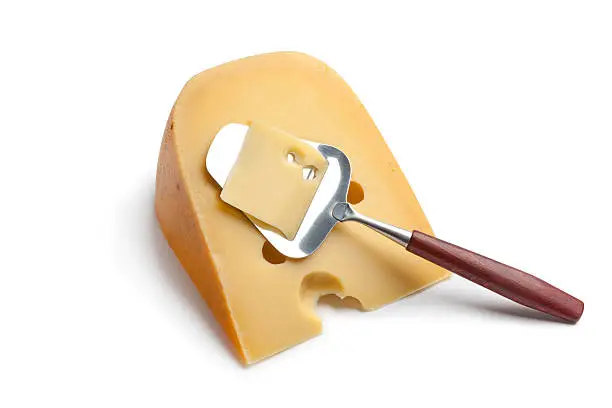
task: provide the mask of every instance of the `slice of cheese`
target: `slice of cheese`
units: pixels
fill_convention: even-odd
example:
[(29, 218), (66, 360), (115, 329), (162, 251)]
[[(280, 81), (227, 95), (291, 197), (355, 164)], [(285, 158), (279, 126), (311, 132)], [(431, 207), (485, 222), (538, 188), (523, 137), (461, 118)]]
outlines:
[(252, 123), (246, 135), (243, 145), (223, 187), (221, 199), (227, 203), (279, 230), (290, 240), (294, 238), (328, 166), (326, 159), (311, 145), (279, 129), (268, 127), (258, 123)]
[(431, 233), (429, 224), (406, 179), (373, 122), (358, 99), (345, 82), (322, 62), (306, 55), (294, 53), (276, 53), (242, 59), (203, 72), (188, 82), (177, 99), (167, 124), (159, 157), (156, 187), (156, 214), (167, 240), (234, 346), (240, 359), (246, 363), (252, 363), (304, 341), (320, 333), (321, 323), (314, 310), (316, 299), (323, 294), (334, 293), (341, 297), (350, 296), (358, 300), (365, 311), (375, 309), (428, 286), (448, 276), (446, 271), (406, 251), (390, 240), (356, 223), (345, 223), (337, 225), (320, 248), (311, 256), (299, 260), (285, 259), (273, 250), (244, 214), (220, 200), (220, 188), (205, 171), (204, 163), (211, 141), (222, 126), (231, 122), (247, 124), (254, 122), (269, 124), (302, 138), (336, 146), (351, 158), (354, 185), (364, 190), (348, 196), (364, 198), (356, 206), (359, 211), (395, 225)]

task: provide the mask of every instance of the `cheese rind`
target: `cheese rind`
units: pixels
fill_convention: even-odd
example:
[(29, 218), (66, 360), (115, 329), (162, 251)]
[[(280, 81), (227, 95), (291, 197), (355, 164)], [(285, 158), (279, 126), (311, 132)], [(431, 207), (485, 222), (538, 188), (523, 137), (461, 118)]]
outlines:
[(448, 272), (398, 247), (394, 242), (357, 224), (345, 223), (337, 225), (320, 248), (309, 257), (276, 264), (268, 262), (261, 254), (265, 239), (241, 212), (221, 201), (219, 187), (202, 168), (212, 139), (224, 124), (260, 122), (273, 125), (301, 138), (337, 146), (351, 158), (354, 180), (364, 188), (364, 199), (356, 206), (360, 211), (401, 227), (431, 233), (431, 228), (402, 172), (374, 124), (354, 93), (336, 73), (314, 58), (298, 53), (278, 53), (257, 56), (235, 61), (201, 73), (188, 82), (177, 99), (169, 119), (159, 157), (155, 201), (157, 218), (168, 242), (233, 344), (240, 359), (246, 363), (252, 363), (320, 334), (321, 324), (313, 310), (313, 303), (320, 294), (332, 293), (357, 298), (365, 311), (375, 309), (428, 286), (448, 276)]
[[(230, 172), (221, 192), (222, 200), (272, 227), (277, 228), (289, 241), (294, 238), (328, 166), (326, 159), (311, 145), (279, 129), (254, 123), (249, 128), (237, 159)], [(304, 178), (304, 171), (307, 167), (315, 170), (313, 178)]]

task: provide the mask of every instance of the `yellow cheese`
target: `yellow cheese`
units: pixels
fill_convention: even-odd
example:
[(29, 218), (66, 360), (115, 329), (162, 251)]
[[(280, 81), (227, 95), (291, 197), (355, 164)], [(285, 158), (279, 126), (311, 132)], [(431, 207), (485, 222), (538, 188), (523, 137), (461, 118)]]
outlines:
[(233, 166), (223, 187), (221, 199), (229, 204), (279, 230), (290, 240), (294, 238), (328, 166), (326, 159), (314, 147), (295, 137), (278, 129), (268, 127), (255, 123), (250, 126), (237, 159)]
[(350, 296), (358, 300), (364, 310), (375, 309), (428, 286), (448, 276), (446, 271), (409, 253), (390, 240), (358, 224), (345, 222), (335, 227), (321, 247), (311, 256), (298, 260), (286, 259), (267, 244), (264, 238), (242, 213), (221, 200), (219, 187), (204, 169), (204, 161), (212, 140), (221, 127), (228, 123), (266, 123), (302, 138), (339, 147), (351, 160), (353, 171), (352, 192), (349, 197), (360, 211), (396, 225), (431, 233), (429, 224), (400, 168), (365, 109), (346, 83), (322, 62), (306, 55), (294, 53), (278, 53), (257, 56), (235, 61), (203, 72), (190, 80), (179, 95), (168, 121), (159, 157), (156, 187), (156, 214), (167, 240), (234, 346), (240, 359), (246, 363), (254, 362), (304, 341), (320, 333), (321, 323), (314, 310), (316, 300), (321, 294), (334, 293), (341, 297)]

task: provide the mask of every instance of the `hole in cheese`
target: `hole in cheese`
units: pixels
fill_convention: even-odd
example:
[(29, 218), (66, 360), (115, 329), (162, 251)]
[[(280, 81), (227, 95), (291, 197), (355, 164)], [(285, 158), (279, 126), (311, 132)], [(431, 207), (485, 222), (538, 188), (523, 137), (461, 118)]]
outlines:
[(364, 200), (364, 190), (362, 186), (358, 183), (354, 181), (351, 181), (349, 185), (349, 191), (348, 189), (347, 199), (350, 204), (357, 204)]
[(323, 296), (332, 294), (342, 296), (344, 291), (344, 288), (338, 278), (326, 272), (314, 272), (305, 276), (301, 282), (300, 295), (306, 313), (314, 315), (315, 306), (320, 298)]
[(322, 305), (331, 306), (337, 309), (352, 309), (363, 310), (363, 307), (360, 301), (356, 298), (352, 296), (346, 296), (342, 298), (335, 294), (328, 294), (320, 297), (317, 304)]
[(278, 230), (289, 240), (294, 239), (326, 170), (328, 163), (316, 148), (284, 131), (256, 123), (252, 123), (247, 133), (238, 157), (229, 174), (221, 194), (221, 199), (258, 220)]
[(262, 250), (262, 255), (266, 261), (272, 264), (283, 264), (286, 260), (286, 256), (281, 253), (271, 244), (267, 241), (265, 241)]
[(312, 166), (305, 166), (304, 168), (303, 166), (302, 172), (304, 180), (314, 180), (316, 176), (316, 168)]

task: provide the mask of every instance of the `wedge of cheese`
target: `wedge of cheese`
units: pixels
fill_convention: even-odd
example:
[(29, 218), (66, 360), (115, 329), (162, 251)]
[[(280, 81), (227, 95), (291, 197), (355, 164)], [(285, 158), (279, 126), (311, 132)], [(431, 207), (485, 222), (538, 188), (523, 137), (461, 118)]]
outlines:
[(406, 179), (373, 122), (359, 100), (344, 81), (323, 63), (311, 57), (296, 53), (278, 53), (256, 56), (232, 62), (201, 73), (188, 82), (177, 99), (167, 124), (159, 158), (156, 187), (156, 213), (163, 232), (173, 250), (233, 344), (243, 363), (253, 363), (313, 337), (321, 332), (321, 323), (314, 310), (318, 296), (331, 293), (356, 298), (364, 310), (376, 309), (446, 278), (449, 273), (409, 253), (390, 240), (360, 225), (348, 223), (337, 225), (320, 248), (309, 257), (298, 260), (286, 259), (267, 244), (264, 238), (242, 213), (221, 200), (219, 187), (205, 170), (205, 158), (212, 140), (221, 127), (231, 122), (247, 124), (257, 122), (273, 125), (297, 137), (339, 147), (351, 159), (353, 171), (352, 196), (363, 200), (355, 206), (362, 212), (399, 226), (431, 233), (429, 224)]
[(269, 226), (280, 231), (288, 240), (293, 240), (311, 203), (328, 166), (327, 161), (315, 147), (279, 129), (254, 122), (249, 128), (237, 159), (230, 172), (221, 192), (221, 199), (231, 205), (263, 222), (263, 228)]

